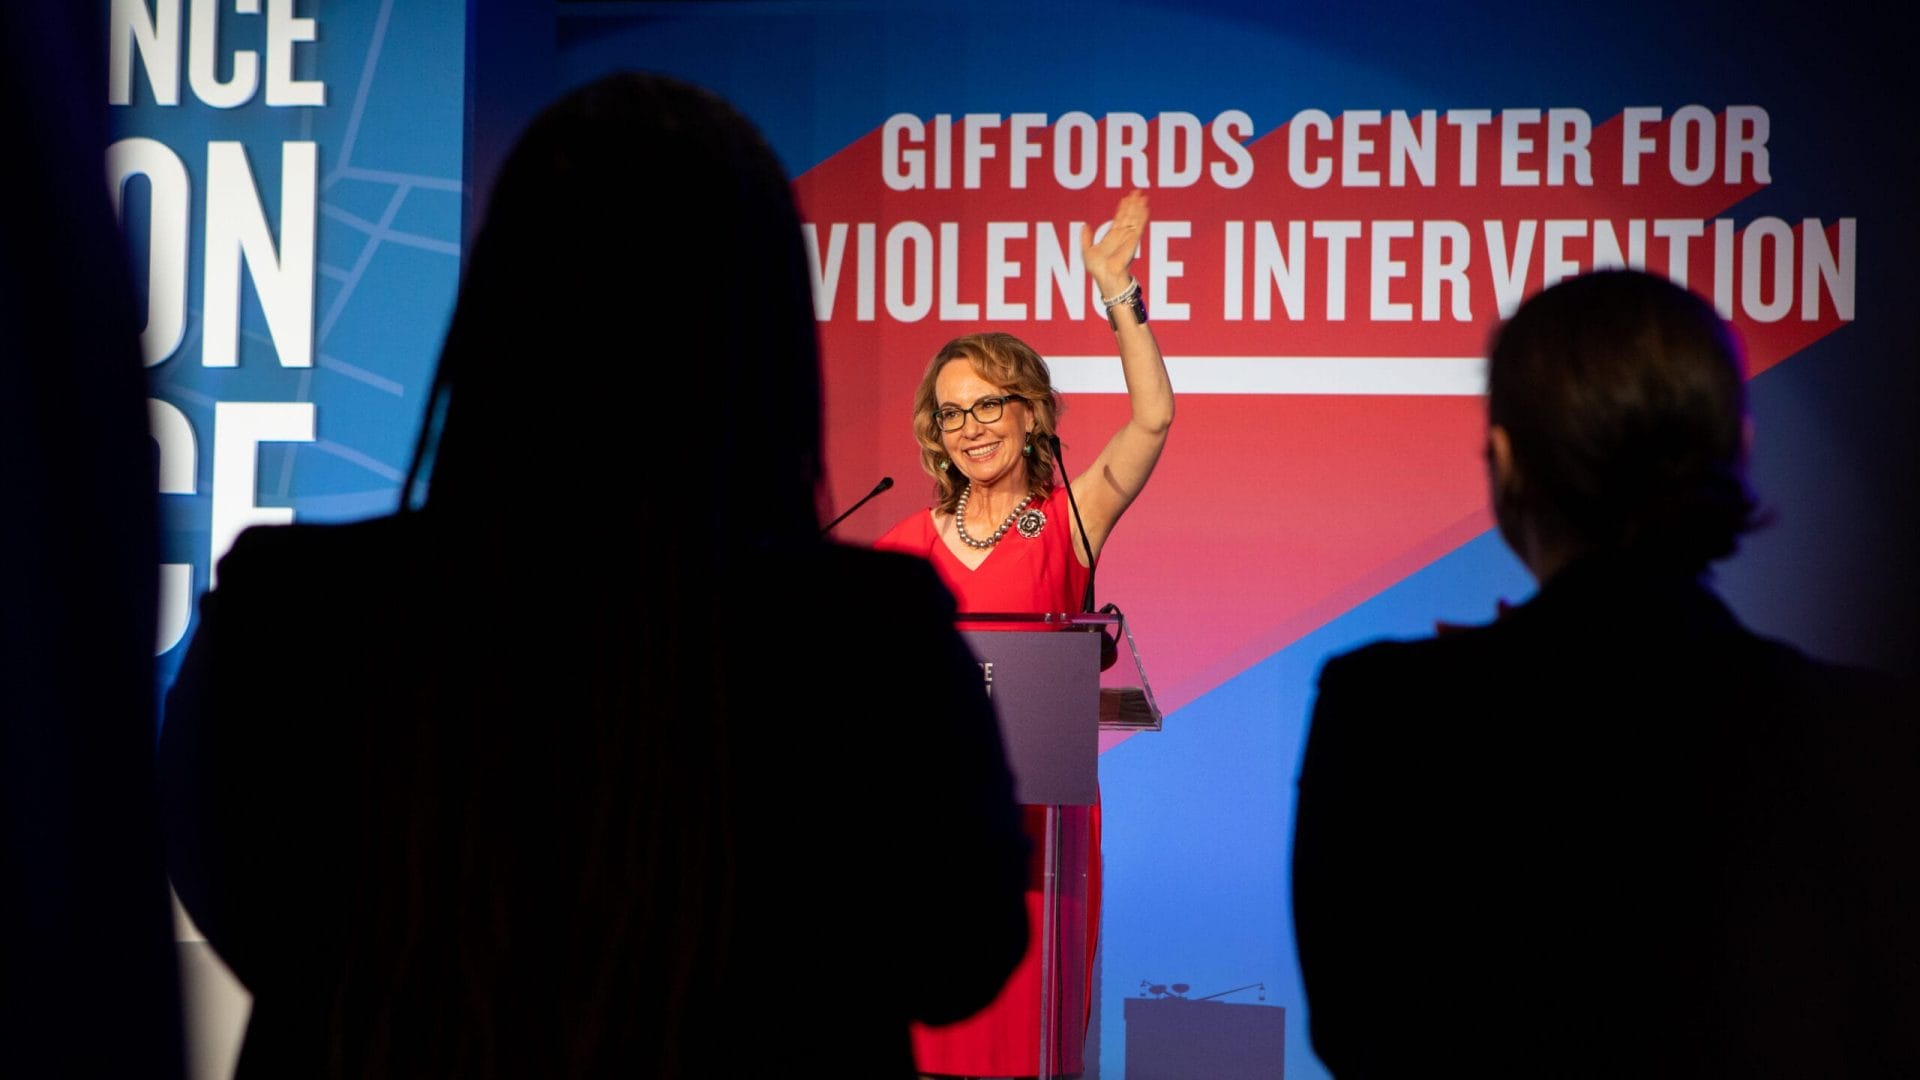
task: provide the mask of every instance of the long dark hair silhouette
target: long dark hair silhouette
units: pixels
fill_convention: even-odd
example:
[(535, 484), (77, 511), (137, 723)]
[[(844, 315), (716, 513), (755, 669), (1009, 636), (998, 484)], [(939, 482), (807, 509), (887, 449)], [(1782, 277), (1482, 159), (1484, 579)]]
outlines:
[(363, 750), (372, 768), (345, 973), (329, 1007), (334, 1074), (364, 1076), (678, 1075), (694, 1062), (693, 1032), (720, 1031), (716, 999), (733, 959), (736, 710), (728, 692), (742, 676), (729, 644), (729, 584), (765, 556), (817, 543), (821, 437), (818, 356), (801, 235), (787, 177), (754, 127), (718, 97), (665, 78), (624, 73), (569, 93), (535, 120), (506, 161), (473, 249), (443, 350), (402, 513), (427, 535), (438, 639), (420, 642), (421, 688), (407, 722)]

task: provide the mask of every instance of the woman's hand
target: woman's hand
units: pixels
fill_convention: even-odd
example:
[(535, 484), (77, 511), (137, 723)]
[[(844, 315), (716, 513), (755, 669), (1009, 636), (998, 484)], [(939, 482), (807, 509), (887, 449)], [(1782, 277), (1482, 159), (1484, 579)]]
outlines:
[(1093, 227), (1082, 224), (1080, 236), (1083, 262), (1104, 299), (1116, 296), (1130, 283), (1129, 269), (1148, 219), (1148, 200), (1142, 191), (1135, 189), (1123, 197), (1116, 210), (1111, 226), (1096, 244)]

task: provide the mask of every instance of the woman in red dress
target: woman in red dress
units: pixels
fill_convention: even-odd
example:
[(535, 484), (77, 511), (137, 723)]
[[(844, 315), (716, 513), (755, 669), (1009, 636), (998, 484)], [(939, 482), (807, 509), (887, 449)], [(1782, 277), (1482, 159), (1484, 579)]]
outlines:
[[(1091, 569), (1113, 527), (1145, 486), (1165, 443), (1175, 410), (1170, 382), (1130, 265), (1147, 221), (1147, 198), (1137, 190), (1122, 199), (1109, 231), (1097, 241), (1085, 226), (1080, 237), (1084, 263), (1099, 290), (1116, 338), (1130, 403), (1130, 417), (1070, 485), (1080, 516), (1075, 520), (1051, 445), (1060, 407), (1043, 360), (1026, 344), (1002, 332), (976, 334), (950, 341), (931, 362), (916, 394), (914, 424), (924, 467), (937, 483), (937, 502), (890, 529), (877, 546), (927, 557), (966, 612), (1064, 612), (1080, 610)], [(997, 999), (977, 1015), (954, 1025), (914, 1028), (914, 1050), (921, 1073), (942, 1076), (1034, 1076), (1040, 1061), (1040, 808), (1029, 806), (1026, 821), (1037, 853), (1028, 893), (1030, 949)], [(1086, 953), (1057, 944), (1062, 962), (1055, 1011), (1061, 1022), (1048, 1071), (1070, 1075), (1082, 1071), (1088, 988), (1099, 907), (1099, 815), (1096, 807), (1063, 809), (1060, 840), (1064, 877), (1073, 882), (1085, 871), (1086, 891), (1065, 890), (1057, 943), (1075, 940), (1083, 927)]]

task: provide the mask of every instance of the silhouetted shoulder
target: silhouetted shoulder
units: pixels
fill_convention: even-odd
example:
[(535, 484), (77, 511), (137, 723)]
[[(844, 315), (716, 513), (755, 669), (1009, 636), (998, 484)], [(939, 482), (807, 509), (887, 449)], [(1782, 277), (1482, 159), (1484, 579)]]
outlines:
[[(346, 796), (358, 767), (358, 725), (374, 724), (404, 699), (426, 605), (405, 596), (430, 560), (418, 522), (398, 517), (350, 524), (256, 527), (242, 533), (219, 564), (219, 584), (201, 598), (199, 622), (167, 699), (158, 753), (171, 877), (187, 909), (236, 974), (255, 992), (331, 938), (323, 922), (343, 909), (352, 815)], [(307, 926), (304, 933), (285, 933), (288, 920)]]
[[(775, 899), (783, 932), (763, 947), (793, 970), (833, 969), (845, 964), (849, 939), (820, 936), (853, 918), (841, 892), (792, 894), (799, 881), (850, 887), (865, 879), (900, 901), (860, 906), (860, 937), (884, 945), (867, 950), (868, 978), (913, 1019), (938, 1023), (959, 1019), (990, 1001), (1022, 953), (1028, 935), (1023, 897), (1027, 851), (1004, 751), (977, 663), (953, 627), (954, 601), (924, 559), (829, 544), (768, 554), (734, 580), (730, 593), (754, 629), (742, 640), (753, 677), (739, 692), (767, 722), (756, 727), (736, 755), (755, 811), (743, 833), (764, 857), (754, 862), (749, 894)], [(809, 913), (809, 926), (788, 923), (798, 913)]]
[[(1530, 1073), (1571, 1046), (1600, 1047), (1580, 1074), (1900, 1075), (1920, 1054), (1910, 1017), (1920, 1014), (1920, 934), (1890, 899), (1920, 889), (1915, 705), (1911, 685), (1871, 672), (1828, 665), (1745, 629), (1702, 584), (1586, 567), (1491, 625), (1417, 641), (1372, 643), (1324, 664), (1299, 780), (1293, 872), (1294, 914), (1315, 1050), (1335, 1073), (1415, 1072), (1425, 1048), (1449, 1040), (1473, 1042), (1492, 1072)], [(1432, 1003), (1442, 993), (1499, 1022), (1476, 1027)], [(1611, 1007), (1632, 999), (1645, 1022), (1630, 1030), (1608, 1025)]]
[(924, 558), (893, 550), (880, 550), (833, 544), (826, 544), (791, 556), (793, 570), (803, 576), (798, 586), (847, 587), (858, 589), (860, 598), (876, 605), (908, 609), (928, 605), (950, 614), (955, 609), (952, 598)]
[(281, 587), (316, 593), (344, 586), (364, 588), (405, 578), (429, 560), (431, 524), (418, 515), (392, 515), (353, 523), (258, 526), (243, 531), (219, 563), (219, 580), (222, 585), (250, 586), (260, 579), (274, 581)]

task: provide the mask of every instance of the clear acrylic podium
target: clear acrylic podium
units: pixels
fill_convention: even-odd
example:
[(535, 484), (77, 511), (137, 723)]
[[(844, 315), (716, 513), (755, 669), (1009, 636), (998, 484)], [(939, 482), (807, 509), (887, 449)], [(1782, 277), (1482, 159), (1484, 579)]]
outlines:
[[(1062, 1030), (1061, 1007), (1085, 1009), (1090, 987), (1062, 1000), (1061, 966), (1071, 964), (1086, 968), (1089, 852), (1070, 852), (1063, 867), (1061, 808), (1092, 806), (1098, 799), (1097, 765), (1100, 729), (1159, 730), (1159, 718), (1142, 674), (1142, 694), (1117, 695), (1144, 699), (1145, 709), (1116, 705), (1117, 694), (1101, 691), (1101, 631), (1116, 625), (1124, 632), (1124, 620), (1117, 614), (1027, 614), (965, 613), (957, 618), (963, 636), (981, 666), (983, 680), (995, 708), (1014, 781), (1016, 802), (1043, 807), (1040, 1033), (1037, 1077), (1050, 1079)], [(1063, 918), (1063, 901), (1070, 899), (1082, 922)]]

